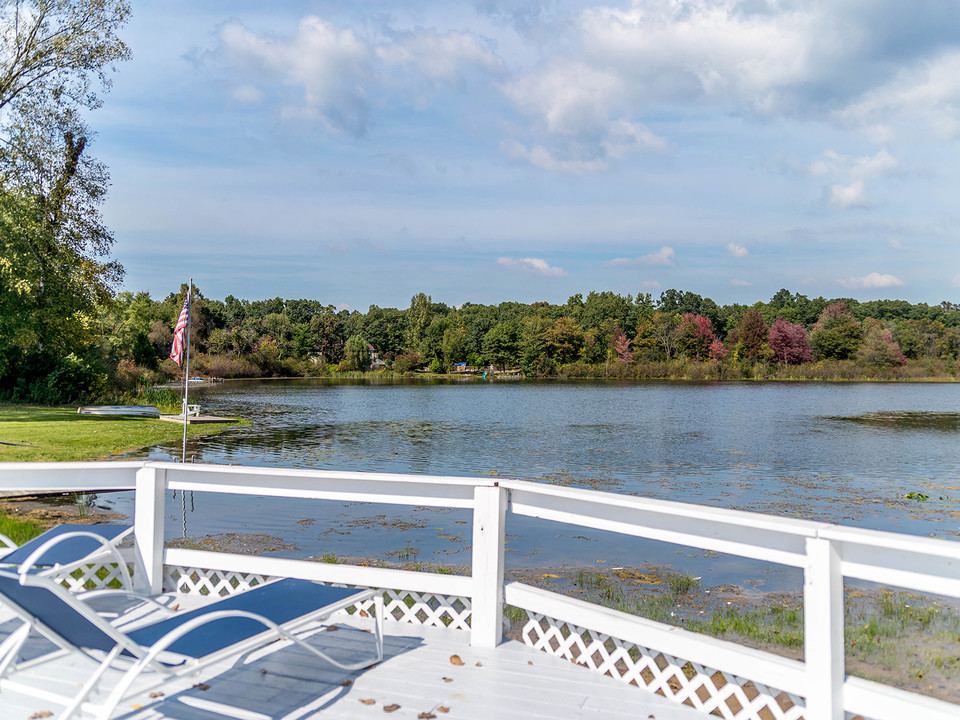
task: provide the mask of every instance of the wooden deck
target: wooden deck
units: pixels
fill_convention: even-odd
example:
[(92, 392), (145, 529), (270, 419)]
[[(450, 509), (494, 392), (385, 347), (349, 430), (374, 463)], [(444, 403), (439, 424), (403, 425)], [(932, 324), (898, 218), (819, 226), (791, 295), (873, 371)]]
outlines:
[[(441, 718), (479, 720), (518, 718), (589, 718), (679, 720), (704, 719), (701, 713), (511, 641), (489, 650), (470, 647), (468, 633), (389, 622), (386, 627), (384, 661), (371, 669), (349, 673), (321, 661), (295, 646), (281, 642), (205, 670), (198, 676), (159, 687), (162, 696), (150, 698), (147, 689), (123, 705), (114, 716), (135, 720), (197, 720), (223, 716), (256, 720), (299, 720), (303, 718), (384, 718)], [(360, 659), (372, 650), (372, 638), (362, 627), (363, 619), (344, 616), (334, 632), (318, 626), (309, 640), (337, 658)], [(75, 657), (63, 657), (17, 674), (17, 680), (50, 690), (77, 688), (92, 668), (92, 663)], [(59, 711), (58, 706), (4, 688), (0, 689), (2, 718), (46, 717), (41, 713)], [(462, 660), (462, 666), (451, 663), (454, 654)], [(117, 678), (106, 676), (104, 688)], [(33, 649), (42, 652), (42, 640)]]

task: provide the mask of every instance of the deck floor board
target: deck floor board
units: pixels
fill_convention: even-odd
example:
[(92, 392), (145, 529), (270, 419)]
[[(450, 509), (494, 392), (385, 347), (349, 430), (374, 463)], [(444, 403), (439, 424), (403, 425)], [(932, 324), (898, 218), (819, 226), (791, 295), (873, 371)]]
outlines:
[[(146, 688), (156, 676), (145, 678), (140, 694), (127, 701), (114, 716), (133, 720), (211, 720), (225, 706), (241, 707), (243, 712), (230, 711), (228, 717), (270, 720), (416, 718), (423, 712), (452, 720), (526, 719), (561, 720), (580, 718), (682, 720), (703, 720), (704, 714), (509, 640), (492, 650), (470, 647), (469, 633), (387, 622), (384, 661), (373, 668), (350, 673), (330, 665), (297, 646), (282, 642), (204, 670), (199, 675), (163, 684), (161, 697), (149, 698)], [(307, 642), (344, 662), (371, 656), (372, 636), (363, 630), (362, 618), (336, 618), (337, 631), (318, 630)], [(92, 665), (75, 657), (65, 657), (18, 674), (17, 680), (48, 689), (77, 689)], [(27, 718), (40, 711), (58, 711), (50, 703), (3, 689), (0, 693), (2, 718)], [(119, 675), (106, 675), (103, 686), (108, 689)], [(400, 705), (394, 713), (384, 714), (384, 706)], [(464, 665), (452, 665), (451, 655), (459, 655)], [(437, 712), (439, 707), (450, 708), (448, 713)]]

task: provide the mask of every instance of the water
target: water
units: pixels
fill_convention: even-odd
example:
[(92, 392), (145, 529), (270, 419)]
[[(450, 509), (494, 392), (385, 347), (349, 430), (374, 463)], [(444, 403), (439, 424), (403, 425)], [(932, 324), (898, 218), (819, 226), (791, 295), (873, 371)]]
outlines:
[[(192, 442), (187, 451), (199, 462), (446, 475), (510, 477), (954, 539), (960, 534), (960, 461), (957, 444), (960, 414), (960, 385), (889, 383), (568, 383), (560, 382), (384, 383), (285, 380), (233, 382), (199, 391), (203, 412), (251, 419), (253, 424)], [(469, 517), (463, 512), (382, 506), (200, 495), (171, 502), (168, 509), (170, 533), (194, 536), (226, 532), (264, 532), (295, 544), (298, 550), (279, 554), (298, 556), (331, 552), (340, 555), (404, 558), (443, 563), (469, 562)], [(653, 562), (672, 564), (722, 579), (741, 569), (741, 561), (718, 562), (713, 554), (530, 520), (513, 520), (507, 562), (514, 567)], [(160, 460), (180, 457), (178, 445), (150, 449), (146, 455)], [(907, 499), (907, 493), (918, 493), (928, 500)], [(129, 498), (113, 500), (120, 510)]]

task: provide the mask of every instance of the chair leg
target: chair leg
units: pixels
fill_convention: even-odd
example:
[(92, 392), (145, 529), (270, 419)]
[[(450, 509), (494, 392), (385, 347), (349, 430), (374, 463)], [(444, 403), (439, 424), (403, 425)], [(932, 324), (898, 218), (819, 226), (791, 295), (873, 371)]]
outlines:
[(7, 671), (13, 664), (17, 658), (31, 630), (31, 625), (28, 623), (24, 623), (0, 644), (0, 678), (4, 677)]
[[(116, 658), (121, 653), (122, 648), (118, 645), (105, 657), (96, 670), (82, 687), (80, 691), (73, 699), (58, 720), (68, 720), (76, 712), (87, 697), (95, 688), (104, 673), (111, 665)], [(108, 718), (112, 708), (103, 717)]]

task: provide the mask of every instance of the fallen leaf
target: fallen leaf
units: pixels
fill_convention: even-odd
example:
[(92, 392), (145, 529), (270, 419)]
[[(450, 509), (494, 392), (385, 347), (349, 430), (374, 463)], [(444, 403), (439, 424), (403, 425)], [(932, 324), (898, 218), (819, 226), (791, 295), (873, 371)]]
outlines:
[(343, 681), (339, 684), (343, 687), (347, 687), (351, 685), (353, 680), (347, 679)]
[(161, 691), (154, 691), (149, 694), (150, 699), (151, 698), (155, 698), (164, 696), (164, 693)]
[(475, 663), (476, 668), (477, 667), (482, 667), (482, 663), (479, 661)]
[(450, 663), (455, 666), (461, 666), (464, 664), (461, 658), (457, 655), (452, 655), (450, 658)]
[(365, 610), (361, 609), (360, 609), (358, 614), (359, 614), (360, 617), (369, 617), (369, 615)]
[(533, 663), (532, 661), (528, 661), (528, 665), (531, 665), (532, 667)]
[(400, 705), (396, 704), (390, 704), (392, 705), (387, 705), (382, 708), (386, 712), (393, 712), (399, 709), (400, 709)]
[(326, 631), (336, 631), (340, 628), (336, 625), (330, 625), (326, 627)]
[(419, 720), (432, 720), (436, 718), (436, 716), (433, 712), (422, 712), (417, 716)]
[(53, 716), (53, 713), (50, 711), (39, 711), (29, 716), (30, 720), (39, 720), (43, 718), (48, 718)]
[(367, 698), (369, 699), (360, 699), (359, 701), (363, 704), (368, 705), (372, 705), (376, 703), (376, 700), (372, 698)]
[(194, 685), (191, 687), (198, 689), (202, 691), (208, 690), (210, 687), (210, 685), (205, 683), (199, 683)]
[(450, 709), (448, 706), (440, 706), (436, 708), (437, 712), (445, 713), (449, 713)]
[(179, 610), (179, 603), (177, 603), (170, 607), (171, 612), (172, 611), (176, 611)]
[(452, 678), (446, 677), (444, 677), (442, 678), (443, 682), (448, 682), (446, 683), (452, 682)]
[(139, 704), (133, 703), (130, 707), (135, 710), (138, 710), (143, 709), (143, 706)]

